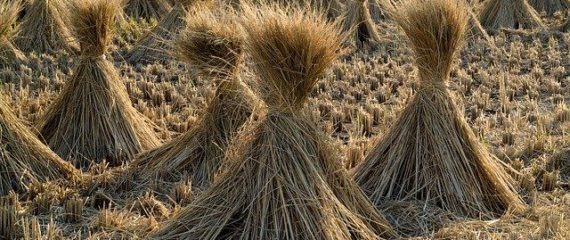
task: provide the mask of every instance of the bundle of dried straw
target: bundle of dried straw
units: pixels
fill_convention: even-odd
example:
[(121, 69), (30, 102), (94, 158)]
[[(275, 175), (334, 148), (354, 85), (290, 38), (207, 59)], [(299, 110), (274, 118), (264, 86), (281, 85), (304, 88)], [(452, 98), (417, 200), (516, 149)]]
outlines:
[(228, 167), (210, 189), (200, 195), (189, 205), (153, 233), (151, 237), (162, 239), (374, 239), (395, 236), (394, 232), (357, 187), (349, 178), (339, 162), (334, 157), (326, 141), (302, 108), (314, 84), (339, 54), (341, 42), (337, 25), (327, 24), (324, 16), (293, 8), (281, 8), (263, 5), (258, 8), (244, 6), (240, 17), (244, 18), (243, 26), (247, 32), (246, 48), (254, 61), (257, 73), (263, 81), (259, 83), (263, 97), (268, 106), (268, 113), (263, 119), (250, 125), (238, 137), (228, 154)]
[(19, 49), (25, 52), (50, 53), (62, 50), (74, 52), (77, 50), (76, 41), (72, 36), (68, 27), (69, 14), (65, 8), (64, 2), (60, 0), (30, 0), (27, 11), (19, 27), (19, 31), (15, 39), (15, 43)]
[(497, 159), (491, 155), (479, 141), (462, 115), (463, 111), (456, 106), (446, 85), (456, 55), (463, 42), (465, 32), (468, 25), (468, 12), (464, 3), (456, 0), (434, 0), (432, 1), (407, 1), (398, 8), (402, 13), (393, 15), (408, 37), (416, 54), (416, 63), (419, 70), (420, 88), (391, 129), (370, 152), (363, 163), (357, 168), (355, 179), (375, 203), (380, 204), (384, 199), (401, 200), (417, 200), (434, 205), (463, 216), (478, 217), (500, 214), (509, 209), (521, 209), (524, 205), (512, 184), (512, 179)]
[(376, 42), (380, 42), (380, 37), (376, 28), (376, 26), (370, 14), (368, 0), (350, 0), (345, 3), (345, 10), (343, 18), (343, 30), (349, 34), (347, 40), (349, 44), (357, 48), (361, 48), (371, 41)]
[(18, 13), (21, 8), (21, 5), (19, 1), (14, 1), (0, 0), (0, 68), (10, 67), (11, 66), (18, 65), (26, 61), (26, 56), (18, 49), (14, 46), (11, 40), (14, 33), (14, 25), (18, 16)]
[(173, 38), (179, 31), (179, 30), (184, 28), (185, 21), (184, 18), (187, 12), (194, 2), (198, 2), (200, 1), (182, 0), (178, 0), (169, 13), (161, 19), (157, 26), (151, 31), (145, 34), (126, 55), (125, 58), (130, 64), (143, 63), (147, 63), (158, 62), (163, 63), (172, 59), (171, 54), (172, 46), (171, 42)]
[(479, 21), (486, 30), (490, 32), (495, 32), (503, 28), (517, 29), (520, 28), (528, 29), (537, 28), (544, 28), (545, 26), (536, 11), (528, 4), (526, 0), (489, 0), (484, 4), (479, 16)]
[(168, 1), (164, 0), (126, 0), (124, 7), (124, 11), (126, 14), (128, 16), (135, 19), (143, 19), (147, 21), (154, 19), (160, 20), (164, 15), (170, 11), (171, 7)]
[(544, 12), (545, 13), (549, 16), (553, 16), (555, 13), (560, 12), (564, 13), (570, 9), (570, 0), (528, 0), (529, 4), (533, 7), (540, 13)]
[[(141, 154), (132, 164), (133, 173), (143, 179), (146, 183), (160, 179), (170, 182), (180, 181), (180, 175), (189, 174), (193, 185), (200, 188), (204, 188), (212, 182), (214, 176), (220, 168), (225, 151), (231, 140), (245, 122), (249, 120), (255, 110), (261, 108), (260, 102), (248, 88), (241, 81), (239, 73), (243, 62), (243, 46), (242, 33), (238, 31), (239, 27), (226, 17), (217, 16), (207, 9), (197, 8), (187, 14), (186, 27), (175, 40), (174, 51), (182, 60), (195, 69), (207, 79), (211, 79), (212, 84), (217, 85), (217, 89), (204, 115), (192, 129), (170, 142), (157, 148)], [(137, 184), (142, 187), (147, 184)]]
[(78, 1), (72, 18), (74, 32), (80, 43), (81, 51), (74, 74), (67, 82), (59, 96), (47, 110), (45, 115), (39, 120), (37, 126), (41, 134), (52, 149), (63, 158), (73, 160), (75, 164), (84, 168), (88, 167), (92, 164), (105, 160), (112, 165), (119, 165), (143, 150), (158, 146), (159, 142), (152, 127), (152, 123), (133, 107), (125, 87), (111, 62), (106, 60), (105, 53), (112, 39), (112, 26), (115, 14), (119, 8), (115, 1), (111, 0)]

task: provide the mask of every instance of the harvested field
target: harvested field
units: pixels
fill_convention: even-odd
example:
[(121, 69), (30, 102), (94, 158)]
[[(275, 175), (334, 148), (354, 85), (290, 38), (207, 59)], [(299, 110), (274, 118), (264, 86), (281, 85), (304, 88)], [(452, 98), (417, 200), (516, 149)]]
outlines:
[[(540, 27), (530, 24), (523, 29), (514, 29), (518, 24), (491, 22), (489, 35), (478, 34), (486, 25), (466, 34), (466, 39), (453, 61), (446, 88), (459, 114), (471, 129), (474, 137), (505, 169), (526, 208), (493, 215), (464, 214), (442, 205), (428, 204), (420, 199), (379, 198), (372, 201), (377, 208), (379, 216), (402, 238), (411, 239), (570, 239), (570, 33), (567, 28), (570, 16), (563, 12), (533, 11), (541, 21)], [(83, 174), (75, 173), (74, 181), (37, 177), (18, 185), (18, 192), (0, 195), (0, 239), (146, 239), (168, 229), (169, 222), (187, 212), (195, 199), (207, 207), (208, 201), (201, 194), (208, 193), (190, 172), (178, 171), (168, 184), (145, 167), (131, 168), (132, 157), (119, 166), (112, 166), (103, 159), (91, 159), (93, 163)], [(322, 135), (326, 144), (314, 144), (329, 152), (331, 161), (346, 168), (340, 175), (352, 174), (390, 131), (422, 86), (416, 55), (407, 35), (385, 10), (379, 18), (375, 13), (387, 0), (369, 1), (370, 15), (365, 27), (375, 26), (375, 35), (367, 44), (354, 44), (360, 36), (352, 30), (342, 46), (350, 47), (329, 67), (310, 90), (300, 113), (311, 132), (299, 131), (304, 136)], [(190, 130), (203, 128), (203, 122), (222, 111), (209, 109), (221, 85), (203, 69), (197, 69), (192, 61), (177, 59), (175, 54), (169, 54), (166, 59), (147, 62), (132, 62), (127, 58), (143, 35), (149, 36), (160, 20), (139, 20), (130, 18), (115, 22), (112, 37), (103, 57), (116, 71), (118, 83), (124, 84), (129, 102), (141, 117), (136, 120), (145, 122), (154, 129), (153, 140), (160, 147), (178, 139)], [(67, 46), (50, 40), (71, 32), (49, 34), (49, 41), (17, 52), (23, 60), (0, 61), (1, 97), (22, 126), (37, 136), (38, 130), (34, 129), (77, 73), (81, 57), (74, 47), (82, 40), (80, 35)], [(243, 61), (235, 74), (253, 93), (262, 100), (267, 82), (259, 78), (257, 67), (245, 47)], [(326, 189), (327, 203), (346, 206), (345, 212), (357, 212), (363, 206), (350, 206), (347, 196), (341, 196), (334, 179), (326, 174), (332, 167), (312, 179), (324, 179), (316, 189)], [(243, 160), (233, 150), (246, 143), (241, 142), (219, 147), (232, 156), (220, 161), (219, 151), (216, 156), (221, 173), (207, 178), (215, 186), (218, 181), (233, 187), (222, 177), (232, 175), (232, 179), (247, 178), (248, 174), (223, 174), (224, 168), (239, 169), (231, 159)], [(2, 22), (1, 49), (17, 50), (22, 33)], [(265, 106), (258, 109), (243, 129), (251, 129), (275, 109)], [(467, 28), (472, 27), (487, 1), (475, 1)], [(128, 194), (140, 182), (124, 180), (123, 173), (144, 175), (141, 171), (148, 171), (135, 194)], [(334, 15), (346, 14), (342, 9), (354, 1), (333, 1), (340, 9)], [(287, 147), (308, 155), (310, 147), (298, 147), (287, 141)], [(246, 180), (262, 187), (257, 174)], [(186, 164), (146, 164), (176, 168)], [(330, 220), (328, 215), (326, 227), (345, 225)], [(12, 152), (8, 143), (2, 142), (2, 152)], [(237, 235), (235, 229), (225, 227), (226, 234)], [(224, 7), (219, 3), (208, 5), (208, 9)], [(62, 16), (56, 23), (68, 20), (74, 16)], [(264, 152), (258, 146), (247, 154)], [(179, 153), (184, 145), (173, 142)], [(1, 154), (0, 165), (9, 159)], [(170, 1), (174, 10), (180, 1)], [(161, 43), (153, 46), (175, 49)], [(299, 156), (287, 156), (282, 159), (294, 159)], [(109, 190), (121, 189), (121, 195)], [(231, 188), (235, 196), (242, 193)], [(247, 195), (253, 198), (249, 185)], [(338, 240), (350, 234), (339, 234)], [(112, 0), (94, 0), (98, 3)], [(51, 158), (60, 158), (49, 152)], [(234, 20), (238, 25), (244, 21)], [(356, 20), (349, 25), (356, 26)]]

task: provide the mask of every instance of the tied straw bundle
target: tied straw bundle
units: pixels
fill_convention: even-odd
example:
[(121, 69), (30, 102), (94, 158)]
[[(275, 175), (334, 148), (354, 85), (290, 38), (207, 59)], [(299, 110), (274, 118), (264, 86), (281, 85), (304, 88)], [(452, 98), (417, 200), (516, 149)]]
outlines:
[(179, 137), (164, 145), (139, 155), (133, 163), (134, 174), (141, 174), (145, 182), (153, 181), (158, 178), (172, 182), (181, 180), (180, 176), (186, 173), (190, 175), (190, 179), (195, 187), (204, 188), (209, 185), (220, 168), (225, 151), (231, 140), (245, 122), (251, 118), (254, 110), (260, 108), (261, 103), (240, 79), (240, 70), (243, 63), (243, 42), (239, 28), (227, 18), (217, 16), (203, 7), (199, 7), (188, 13), (186, 20), (186, 26), (174, 41), (174, 52), (185, 62), (196, 69), (199, 74), (212, 81), (217, 87), (204, 115), (193, 128)]
[(44, 53), (52, 53), (60, 50), (64, 50), (72, 52), (76, 52), (77, 48), (76, 41), (68, 28), (69, 13), (65, 9), (65, 2), (61, 0), (30, 0), (27, 6), (27, 11), (22, 20), (15, 41), (16, 46), (22, 51), (27, 52), (35, 52), (39, 54)]
[(523, 28), (521, 29), (543, 28), (545, 27), (537, 12), (530, 6), (526, 0), (490, 0), (485, 2), (479, 15), (479, 20), (482, 26), (489, 32), (496, 32), (502, 28), (513, 29)]
[(18, 13), (21, 8), (21, 3), (18, 1), (14, 1), (0, 0), (0, 68), (4, 68), (12, 66), (17, 65), (26, 61), (26, 56), (18, 49), (14, 45), (11, 40), (14, 33), (14, 25), (18, 16)]
[(435, 0), (431, 1), (407, 1), (398, 8), (402, 14), (395, 14), (394, 18), (407, 35), (416, 54), (416, 62), (419, 71), (420, 87), (413, 99), (403, 111), (391, 130), (386, 134), (370, 152), (363, 163), (356, 170), (355, 179), (372, 200), (379, 205), (385, 200), (396, 200), (419, 201), (436, 206), (459, 215), (471, 217), (490, 216), (503, 213), (509, 209), (521, 209), (525, 206), (513, 186), (513, 181), (500, 162), (480, 143), (454, 102), (446, 86), (456, 54), (462, 45), (468, 22), (468, 12), (465, 4), (455, 0)]
[(164, 15), (170, 11), (171, 7), (168, 1), (164, 0), (126, 0), (126, 2), (124, 5), (124, 11), (127, 16), (131, 18), (138, 19), (143, 19), (147, 21), (154, 19), (160, 20)]
[(116, 2), (111, 0), (95, 0), (91, 1), (80, 1), (74, 7), (73, 24), (73, 30), (81, 45), (81, 53), (74, 73), (66, 83), (61, 93), (38, 122), (37, 127), (49, 146), (64, 159), (70, 159), (83, 168), (87, 168), (92, 164), (105, 160), (111, 165), (119, 165), (128, 160), (141, 151), (158, 145), (159, 141), (155, 134), (152, 123), (133, 107), (125, 87), (111, 62), (107, 61), (104, 55), (112, 39), (112, 26), (115, 14), (119, 8)]
[[(243, 6), (244, 27), (248, 36), (245, 45), (255, 63), (255, 68), (262, 82), (260, 86), (263, 97), (268, 107), (268, 113), (263, 119), (250, 125), (238, 137), (227, 155), (229, 165), (210, 189), (206, 191), (157, 230), (150, 236), (158, 239), (375, 239), (382, 237), (394, 237), (395, 233), (364, 196), (357, 186), (351, 182), (341, 164), (331, 157), (331, 149), (302, 109), (310, 91), (317, 80), (337, 57), (341, 42), (337, 26), (326, 23), (324, 16), (294, 8), (285, 9), (274, 6), (263, 5), (258, 8)], [(330, 178), (341, 185), (334, 185)]]

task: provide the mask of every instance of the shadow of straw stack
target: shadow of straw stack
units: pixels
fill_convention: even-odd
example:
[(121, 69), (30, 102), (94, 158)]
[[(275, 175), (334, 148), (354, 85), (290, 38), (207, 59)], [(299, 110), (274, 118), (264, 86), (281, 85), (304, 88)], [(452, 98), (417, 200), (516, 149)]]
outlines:
[(210, 0), (177, 0), (175, 4), (167, 15), (161, 18), (156, 27), (151, 31), (142, 36), (131, 50), (124, 56), (130, 64), (143, 63), (161, 62), (163, 63), (172, 59), (170, 52), (172, 44), (172, 40), (175, 35), (178, 34), (179, 30), (184, 28), (186, 14), (190, 7), (197, 3), (203, 2), (208, 3), (214, 2)]
[(166, 14), (171, 10), (171, 7), (167, 0), (122, 0), (124, 5), (123, 9), (126, 15), (131, 18), (138, 20), (142, 19), (148, 21), (155, 19), (159, 20)]
[(92, 1), (78, 1), (74, 7), (72, 19), (74, 32), (81, 46), (81, 50), (76, 67), (71, 78), (67, 80), (62, 92), (37, 123), (37, 127), (48, 145), (62, 158), (72, 160), (76, 165), (86, 168), (95, 163), (105, 161), (115, 166), (133, 158), (135, 154), (143, 150), (155, 147), (160, 143), (155, 134), (153, 123), (137, 111), (132, 105), (125, 87), (113, 65), (104, 57), (112, 38), (112, 26), (118, 7), (115, 1), (107, 0), (94, 0)]
[[(173, 53), (204, 77), (212, 82), (217, 88), (204, 114), (193, 128), (179, 137), (164, 145), (141, 154), (134, 160), (131, 166), (133, 175), (146, 183), (160, 179), (170, 183), (180, 181), (183, 175), (188, 174), (193, 186), (200, 188), (206, 188), (213, 180), (214, 176), (219, 170), (227, 147), (233, 137), (243, 125), (253, 117), (253, 113), (262, 109), (262, 103), (240, 79), (240, 73), (243, 63), (243, 35), (234, 21), (227, 16), (221, 16), (222, 10), (201, 6), (195, 8), (186, 15), (186, 26), (174, 40)], [(147, 184), (136, 184), (143, 187)]]
[(380, 205), (385, 199), (400, 200), (419, 200), (462, 216), (475, 217), (488, 217), (503, 213), (509, 209), (524, 209), (524, 204), (512, 185), (513, 181), (499, 160), (492, 156), (484, 146), (480, 143), (453, 100), (447, 88), (447, 83), (451, 69), (457, 53), (462, 45), (468, 22), (468, 12), (463, 2), (454, 0), (435, 0), (431, 1), (409, 1), (402, 3), (398, 9), (400, 13), (392, 16), (407, 35), (416, 54), (416, 64), (419, 70), (420, 88), (412, 100), (403, 111), (391, 130), (379, 141), (356, 171), (355, 179), (374, 202)]
[(81, 173), (70, 164), (64, 161), (40, 141), (32, 131), (28, 128), (12, 113), (10, 108), (2, 97), (0, 97), (0, 166), (0, 196), (5, 196), (11, 191), (18, 193), (23, 193), (27, 190), (30, 183), (35, 182), (42, 182), (52, 180), (65, 179), (74, 182), (80, 180)]
[(55, 52), (61, 50), (65, 50), (71, 52), (76, 52), (77, 48), (76, 41), (73, 37), (68, 27), (69, 13), (66, 8), (66, 2), (62, 0), (29, 0), (26, 12), (19, 27), (19, 31), (16, 36), (15, 43), (20, 50), (24, 52), (49, 53)]
[(324, 137), (309, 116), (302, 109), (312, 88), (318, 79), (338, 56), (342, 40), (338, 33), (339, 25), (327, 23), (325, 17), (310, 11), (271, 5), (262, 5), (258, 7), (243, 6), (240, 14), (247, 37), (245, 43), (246, 49), (254, 63), (254, 68), (258, 75), (261, 95), (268, 106), (268, 112), (262, 119), (247, 126), (233, 142), (227, 154), (228, 166), (209, 189), (199, 195), (194, 201), (152, 233), (150, 237), (160, 239), (368, 239), (396, 236), (387, 222), (375, 209), (349, 177)]
[(18, 1), (4, 0), (0, 0), (0, 68), (4, 68), (12, 66), (16, 66), (22, 63), (27, 61), (25, 55), (20, 50), (16, 48), (12, 42), (12, 37), (15, 31), (13, 27), (18, 17), (18, 13), (22, 7), (21, 3)]

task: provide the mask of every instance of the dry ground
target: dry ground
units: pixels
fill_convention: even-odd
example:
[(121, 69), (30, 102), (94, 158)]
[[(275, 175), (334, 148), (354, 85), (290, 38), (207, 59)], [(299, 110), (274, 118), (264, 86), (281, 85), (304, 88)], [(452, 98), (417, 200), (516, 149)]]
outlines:
[[(523, 195), (530, 208), (525, 213), (507, 216), (493, 220), (462, 219), (434, 209), (432, 214), (419, 214), (422, 206), (407, 203), (386, 203), (385, 212), (394, 225), (404, 232), (421, 233), (423, 238), (466, 239), (570, 239), (570, 105), (570, 34), (549, 32), (511, 31), (499, 33), (492, 45), (475, 37), (469, 40), (454, 71), (450, 87), (465, 110), (465, 116), (481, 139), (496, 155), (521, 173), (517, 178)], [(387, 131), (414, 92), (417, 82), (412, 52), (406, 47), (405, 38), (393, 24), (381, 24), (380, 30), (385, 41), (371, 47), (370, 51), (351, 53), (337, 63), (313, 91), (309, 108), (324, 130), (334, 137), (345, 152), (345, 165), (351, 167), (358, 163), (378, 138)], [(36, 240), (39, 231), (47, 239), (114, 238), (141, 238), (180, 207), (175, 200), (159, 200), (151, 195), (144, 195), (137, 199), (113, 199), (95, 191), (89, 192), (66, 188), (54, 183), (35, 186), (27, 198), (35, 197), (33, 201), (21, 201), (17, 216), (18, 236)], [(173, 137), (191, 127), (200, 114), (213, 87), (186, 69), (183, 64), (173, 60), (168, 65), (129, 66), (121, 56), (131, 47), (135, 39), (154, 24), (136, 24), (119, 29), (110, 57), (120, 71), (135, 107), (168, 131), (161, 134), (163, 138)], [(10, 96), (18, 116), (30, 123), (34, 122), (60, 90), (73, 69), (73, 57), (63, 52), (50, 56), (32, 56), (30, 64), (11, 70), (0, 70), (0, 81), (4, 83), (3, 91)], [(178, 197), (191, 196), (183, 190), (186, 183), (176, 185)], [(66, 217), (74, 209), (82, 206), (79, 218)], [(93, 173), (108, 171), (103, 165), (92, 168)], [(244, 79), (250, 82), (254, 80), (252, 74), (245, 70)]]

